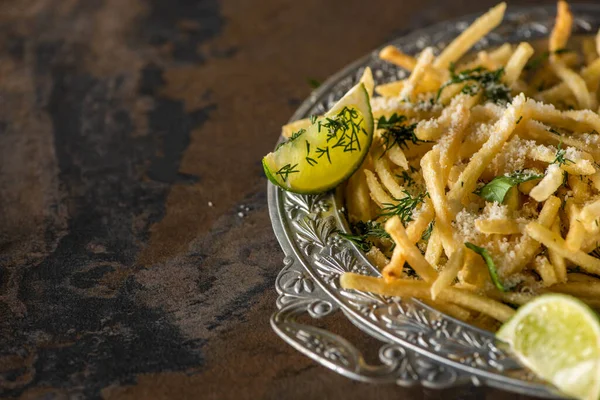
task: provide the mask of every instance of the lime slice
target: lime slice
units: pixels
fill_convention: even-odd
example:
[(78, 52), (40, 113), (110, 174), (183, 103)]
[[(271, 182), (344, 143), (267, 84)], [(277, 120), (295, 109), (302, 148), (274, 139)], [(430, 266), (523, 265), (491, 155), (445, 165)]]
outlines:
[(600, 393), (600, 324), (596, 314), (587, 306), (573, 297), (557, 294), (547, 294), (540, 297), (521, 307), (514, 316), (501, 327), (497, 334), (498, 338), (509, 343), (523, 364), (529, 368), (540, 377), (550, 382), (564, 393), (577, 399), (598, 400)]
[(271, 182), (289, 191), (306, 194), (321, 193), (333, 188), (351, 176), (354, 171), (359, 167), (367, 154), (372, 141), (374, 123), (368, 94), (362, 82), (355, 86), (327, 112), (324, 116), (314, 119), (309, 127), (294, 134), (291, 139), (263, 158), (263, 165), (266, 175)]

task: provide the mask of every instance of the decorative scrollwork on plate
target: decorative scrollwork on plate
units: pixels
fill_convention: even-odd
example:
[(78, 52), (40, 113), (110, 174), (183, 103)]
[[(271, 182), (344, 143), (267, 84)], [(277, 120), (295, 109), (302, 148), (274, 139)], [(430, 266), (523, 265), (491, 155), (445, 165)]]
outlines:
[[(274, 230), (286, 253), (285, 266), (277, 278), (278, 308), (272, 319), (273, 328), (280, 336), (308, 356), (348, 377), (369, 382), (395, 382), (404, 386), (418, 383), (430, 387), (446, 387), (465, 381), (465, 375), (473, 384), (486, 384), (536, 396), (557, 397), (553, 388), (541, 382), (519, 364), (511, 354), (498, 346), (492, 334), (456, 320), (416, 300), (392, 298), (340, 288), (339, 276), (347, 271), (376, 276), (377, 270), (354, 245), (340, 238), (337, 232), (344, 230), (343, 216), (334, 193), (315, 196), (299, 195), (281, 191), (269, 184), (269, 204)], [(366, 66), (370, 66), (378, 84), (406, 77), (406, 71), (378, 59), (375, 51), (332, 77), (313, 93), (294, 115), (293, 120), (323, 113), (357, 81)], [(508, 12), (502, 25), (486, 38), (475, 45), (475, 51), (509, 42), (538, 39), (547, 36), (554, 19), (553, 8), (537, 7)], [(330, 314), (341, 308), (348, 318), (361, 329), (374, 337), (388, 342), (381, 347), (379, 357), (381, 365), (373, 366), (365, 364), (359, 351), (343, 338), (326, 331), (297, 323), (296, 318), (301, 312), (319, 318)], [(475, 17), (437, 25), (390, 42), (408, 53), (416, 53), (428, 46), (440, 49), (460, 33)], [(595, 33), (600, 23), (600, 6), (573, 5), (576, 33)]]

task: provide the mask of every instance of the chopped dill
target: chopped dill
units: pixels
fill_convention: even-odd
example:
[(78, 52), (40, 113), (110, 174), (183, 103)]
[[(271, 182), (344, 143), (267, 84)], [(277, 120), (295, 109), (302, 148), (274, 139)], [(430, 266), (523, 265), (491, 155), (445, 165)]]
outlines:
[(504, 68), (500, 68), (494, 71), (488, 71), (485, 67), (480, 67), (469, 69), (456, 73), (454, 64), (450, 65), (450, 79), (441, 86), (437, 93), (436, 100), (439, 100), (442, 92), (445, 88), (451, 85), (466, 82), (475, 82), (463, 87), (462, 92), (469, 95), (474, 95), (483, 89), (484, 98), (492, 101), (496, 103), (505, 103), (511, 100), (510, 90), (507, 86), (503, 84), (501, 80), (504, 73)]
[(432, 220), (429, 224), (425, 231), (423, 233), (421, 239), (425, 241), (427, 241), (430, 239), (433, 229), (435, 225), (435, 220)]
[(391, 148), (395, 145), (405, 149), (408, 148), (407, 142), (411, 142), (414, 144), (424, 143), (424, 141), (418, 139), (414, 132), (417, 124), (411, 124), (409, 125), (405, 124), (406, 120), (405, 116), (394, 113), (387, 120), (384, 115), (377, 120), (377, 128), (384, 130), (381, 135), (384, 149), (382, 156)]
[(574, 164), (574, 161), (571, 160), (565, 157), (566, 151), (566, 150), (561, 148), (562, 146), (562, 140), (559, 144), (557, 148), (557, 152), (554, 160), (553, 160), (551, 164), (565, 165)]
[[(369, 239), (375, 238), (391, 240), (391, 237), (379, 223), (375, 221), (366, 221), (368, 222), (359, 221), (356, 223), (351, 225), (351, 229), (354, 234), (350, 234), (339, 232), (337, 233), (342, 237), (358, 246), (362, 251), (367, 252), (370, 250), (373, 245), (372, 241)], [(391, 251), (395, 247), (395, 243), (392, 242), (392, 246)]]
[(293, 141), (299, 137), (306, 132), (306, 129), (302, 128), (302, 129), (292, 133), (291, 137), (286, 141), (284, 141), (280, 143), (276, 146), (275, 151), (276, 151), (282, 146)]
[(276, 173), (276, 175), (279, 175), (284, 182), (287, 181), (288, 176), (293, 173), (298, 173), (299, 171), (300, 170), (295, 170), (298, 164), (290, 165), (291, 164), (286, 164), (286, 165), (280, 168)]
[(320, 133), (322, 128), (325, 128), (327, 133), (327, 143), (333, 142), (331, 148), (341, 147), (346, 152), (361, 151), (361, 146), (359, 138), (359, 133), (363, 133), (367, 135), (365, 129), (361, 127), (363, 119), (359, 119), (359, 115), (357, 110), (345, 106), (337, 115), (332, 118), (326, 117), (324, 122), (323, 120), (318, 122), (318, 130)]
[(428, 192), (421, 193), (413, 197), (408, 191), (404, 191), (405, 197), (398, 199), (394, 198), (394, 200), (398, 202), (397, 204), (383, 204), (382, 212), (379, 216), (389, 217), (398, 216), (404, 225), (412, 220), (412, 215), (414, 211), (418, 206), (420, 204), (424, 203), (425, 198), (429, 196)]

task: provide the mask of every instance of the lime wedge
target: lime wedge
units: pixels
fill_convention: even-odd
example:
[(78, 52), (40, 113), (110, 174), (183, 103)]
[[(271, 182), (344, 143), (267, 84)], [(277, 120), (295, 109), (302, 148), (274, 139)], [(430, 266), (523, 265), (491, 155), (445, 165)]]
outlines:
[(280, 146), (273, 152), (264, 157), (262, 162), (266, 175), (270, 181), (286, 190), (298, 193), (309, 194), (321, 193), (333, 188), (351, 176), (354, 171), (359, 167), (367, 154), (372, 141), (374, 125), (368, 94), (362, 82), (355, 86), (322, 117), (315, 118), (307, 128), (293, 134), (290, 140)]
[(503, 325), (497, 333), (498, 339), (508, 342), (523, 364), (529, 368), (540, 377), (550, 382), (564, 393), (577, 399), (598, 400), (600, 393), (600, 324), (596, 314), (587, 306), (573, 297), (557, 294), (547, 294), (540, 297), (521, 307), (513, 317)]

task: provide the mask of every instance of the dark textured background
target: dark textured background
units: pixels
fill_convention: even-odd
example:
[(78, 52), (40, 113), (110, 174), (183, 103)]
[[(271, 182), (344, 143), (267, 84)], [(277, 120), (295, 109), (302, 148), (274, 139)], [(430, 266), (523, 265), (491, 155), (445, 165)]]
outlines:
[[(310, 91), (307, 78), (321, 80), (378, 45), (406, 31), (461, 14), (483, 11), (496, 1), (370, 0), (5, 0), (0, 3), (0, 397), (59, 399), (74, 398), (147, 399), (363, 399), (504, 398), (506, 394), (495, 390), (466, 388), (442, 392), (355, 383), (323, 369), (288, 346), (270, 330), (268, 319), (275, 307), (274, 281), (283, 257), (271, 229), (266, 206), (266, 183), (258, 160), (274, 146), (280, 127)], [(371, 352), (375, 343), (340, 319), (325, 323)]]

